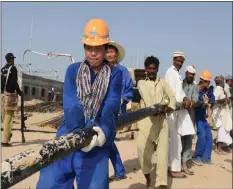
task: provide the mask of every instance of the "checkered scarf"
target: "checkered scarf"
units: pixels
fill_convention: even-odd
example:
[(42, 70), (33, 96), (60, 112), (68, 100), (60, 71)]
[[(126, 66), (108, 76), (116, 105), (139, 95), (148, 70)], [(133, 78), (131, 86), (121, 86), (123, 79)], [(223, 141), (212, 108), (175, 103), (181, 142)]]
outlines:
[(85, 59), (81, 64), (77, 75), (76, 82), (78, 93), (78, 98), (83, 106), (84, 107), (84, 111), (85, 119), (90, 119), (94, 120), (95, 119), (103, 100), (105, 96), (107, 91), (110, 78), (111, 70), (110, 66), (108, 64), (104, 63), (101, 69), (97, 75), (93, 84), (91, 86), (91, 79), (90, 70), (89, 66), (85, 63)]

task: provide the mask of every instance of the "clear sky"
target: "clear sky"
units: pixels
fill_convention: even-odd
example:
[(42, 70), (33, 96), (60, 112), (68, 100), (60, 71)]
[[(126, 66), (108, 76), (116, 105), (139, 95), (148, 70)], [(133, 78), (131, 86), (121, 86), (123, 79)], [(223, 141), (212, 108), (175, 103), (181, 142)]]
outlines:
[[(214, 76), (219, 75), (227, 75), (232, 73), (232, 2), (4, 2), (2, 5), (2, 51), (3, 55), (7, 52), (12, 52), (17, 56), (16, 63), (23, 64), (23, 53), (29, 46), (30, 30), (31, 20), (33, 15), (34, 20), (32, 36), (32, 49), (41, 52), (52, 52), (69, 53), (73, 55), (76, 61), (81, 61), (84, 57), (83, 46), (81, 42), (84, 26), (88, 20), (97, 17), (104, 19), (107, 23), (109, 27), (111, 39), (121, 43), (125, 48), (126, 52), (126, 56), (122, 64), (128, 67), (143, 68), (144, 56), (151, 55), (157, 56), (160, 60), (160, 68), (159, 75), (163, 78), (166, 71), (172, 64), (172, 52), (177, 51), (182, 51), (186, 54), (187, 59), (181, 72), (183, 76), (186, 65), (196, 65), (198, 75), (204, 69), (208, 69)], [(32, 54), (32, 69), (57, 70), (60, 78), (64, 77), (65, 70), (70, 63), (69, 59), (65, 58), (59, 58), (50, 59), (36, 54)], [(137, 57), (139, 57), (139, 63), (137, 66)], [(138, 52), (138, 43), (139, 45), (139, 55)], [(3, 56), (2, 61), (5, 61)]]

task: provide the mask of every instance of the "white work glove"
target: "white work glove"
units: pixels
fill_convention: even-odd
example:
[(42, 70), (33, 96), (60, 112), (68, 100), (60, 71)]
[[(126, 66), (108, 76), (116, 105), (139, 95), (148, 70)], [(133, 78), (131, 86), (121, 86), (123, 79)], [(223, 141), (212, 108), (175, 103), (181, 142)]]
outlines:
[(93, 136), (92, 140), (89, 145), (81, 149), (81, 151), (86, 152), (87, 152), (91, 151), (94, 147), (99, 146), (99, 147), (103, 146), (106, 141), (106, 138), (104, 133), (100, 127), (96, 126), (93, 127), (93, 128), (98, 134), (98, 136), (96, 135)]

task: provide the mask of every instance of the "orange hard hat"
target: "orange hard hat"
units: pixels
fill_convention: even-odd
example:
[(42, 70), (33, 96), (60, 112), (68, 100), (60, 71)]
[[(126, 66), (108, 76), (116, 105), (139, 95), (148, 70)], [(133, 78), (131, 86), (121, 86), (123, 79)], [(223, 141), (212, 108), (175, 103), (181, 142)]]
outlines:
[(200, 77), (202, 80), (209, 81), (211, 80), (211, 73), (207, 70), (203, 70), (200, 75)]
[(107, 24), (101, 19), (96, 18), (89, 21), (86, 25), (84, 30), (84, 34), (82, 40), (83, 43), (87, 45), (93, 46), (97, 46), (101, 45), (108, 44), (110, 40), (109, 37), (109, 32)]

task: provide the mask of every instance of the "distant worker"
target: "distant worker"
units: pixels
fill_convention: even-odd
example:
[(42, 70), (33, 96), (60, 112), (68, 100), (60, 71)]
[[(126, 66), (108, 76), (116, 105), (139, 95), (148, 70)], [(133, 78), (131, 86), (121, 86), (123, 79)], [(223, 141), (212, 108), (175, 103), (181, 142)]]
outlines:
[[(126, 112), (126, 106), (128, 102), (132, 100), (133, 96), (133, 82), (131, 78), (130, 74), (126, 67), (122, 66), (120, 63), (124, 58), (125, 54), (125, 50), (124, 49), (120, 44), (113, 41), (112, 40), (109, 44), (107, 51), (106, 58), (107, 60), (112, 66), (117, 67), (122, 71), (122, 82), (121, 99), (121, 103), (120, 114), (125, 114)], [(114, 170), (115, 174), (111, 177), (110, 176), (110, 181), (116, 180), (115, 181), (121, 180), (126, 178), (125, 169), (121, 159), (120, 154), (114, 141), (111, 149), (110, 156), (110, 157)]]
[(1, 143), (3, 147), (8, 147), (13, 146), (9, 143), (12, 136), (11, 130), (12, 130), (14, 111), (18, 110), (17, 109), (18, 101), (18, 95), (23, 95), (23, 94), (19, 87), (18, 82), (17, 69), (14, 65), (14, 59), (16, 58), (12, 53), (8, 53), (5, 57), (7, 63), (1, 70), (1, 85), (2, 105), (2, 110), (3, 130), (3, 134), (2, 143)]
[(51, 101), (54, 101), (55, 97), (55, 94), (54, 87), (52, 87), (51, 92)]
[[(225, 77), (225, 83), (226, 81), (224, 89), (226, 93), (227, 97), (228, 98), (232, 98), (233, 96), (233, 79), (231, 75), (229, 75)], [(230, 104), (229, 106), (231, 113), (232, 116), (232, 99), (229, 99)]]
[(223, 155), (226, 154), (223, 150), (223, 145), (225, 144), (229, 147), (232, 143), (232, 139), (230, 136), (230, 132), (232, 128), (232, 117), (229, 105), (230, 102), (228, 98), (224, 89), (224, 77), (222, 76), (216, 76), (215, 79), (216, 87), (214, 91), (215, 100), (225, 99), (226, 102), (221, 104), (215, 104), (214, 106), (213, 117), (216, 124), (216, 126), (218, 130), (216, 141), (217, 143), (217, 147), (216, 151), (219, 155)]
[(233, 140), (233, 128), (230, 132), (230, 135)]
[(229, 75), (225, 77), (226, 84), (225, 85), (225, 89), (227, 96), (228, 97), (232, 97), (233, 95), (233, 79), (231, 75)]
[(211, 79), (211, 73), (207, 70), (205, 70), (201, 72), (200, 77), (199, 86), (198, 84), (199, 90), (199, 102), (197, 103), (201, 103), (201, 105), (196, 107), (195, 110), (195, 114), (197, 129), (197, 137), (198, 137), (194, 154), (193, 159), (192, 159), (195, 165), (202, 166), (204, 162), (204, 164), (212, 164), (211, 157), (213, 144), (213, 140), (210, 126), (207, 120), (207, 109), (208, 107), (212, 107), (215, 101), (215, 98), (213, 92), (209, 90), (208, 86), (209, 87)]

